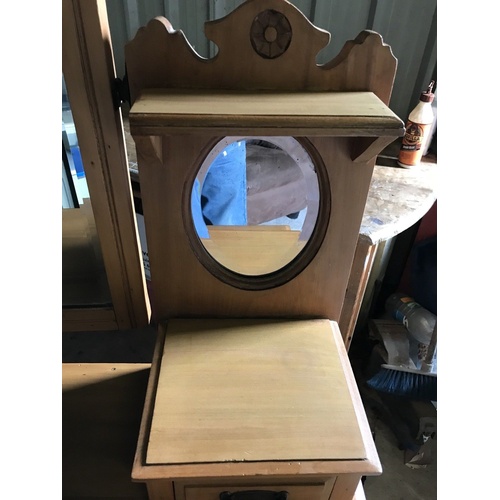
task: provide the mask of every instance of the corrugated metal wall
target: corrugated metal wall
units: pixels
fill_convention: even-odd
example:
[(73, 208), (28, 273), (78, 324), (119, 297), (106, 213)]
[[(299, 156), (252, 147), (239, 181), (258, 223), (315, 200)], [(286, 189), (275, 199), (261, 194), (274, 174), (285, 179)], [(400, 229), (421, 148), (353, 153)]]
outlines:
[[(313, 24), (330, 32), (332, 36), (331, 42), (318, 56), (318, 63), (322, 64), (333, 58), (340, 50), (346, 41), (353, 39), (364, 29), (374, 30), (382, 35), (384, 42), (390, 45), (395, 56), (399, 61), (390, 108), (404, 120), (417, 102), (420, 91), (426, 88), (431, 79), (437, 79), (437, 0), (331, 0), (290, 0), (293, 4), (303, 12)], [(137, 30), (157, 15), (165, 16), (175, 29), (182, 30), (191, 44), (201, 56), (211, 57), (216, 49), (205, 37), (203, 27), (205, 21), (223, 17), (245, 0), (107, 0), (109, 21), (118, 76), (124, 76), (124, 44), (133, 38)]]

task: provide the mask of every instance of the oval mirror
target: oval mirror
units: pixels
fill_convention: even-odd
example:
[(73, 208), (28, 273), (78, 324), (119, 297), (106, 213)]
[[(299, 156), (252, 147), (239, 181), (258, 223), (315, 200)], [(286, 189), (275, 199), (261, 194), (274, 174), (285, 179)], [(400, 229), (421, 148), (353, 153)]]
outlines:
[(200, 167), (191, 192), (191, 211), (196, 234), (206, 250), (219, 264), (236, 273), (248, 276), (260, 276), (275, 272), (290, 263), (302, 250), (310, 238), (317, 220), (319, 205), (319, 185), (315, 167), (310, 156), (298, 140), (292, 137), (226, 137), (215, 145)]

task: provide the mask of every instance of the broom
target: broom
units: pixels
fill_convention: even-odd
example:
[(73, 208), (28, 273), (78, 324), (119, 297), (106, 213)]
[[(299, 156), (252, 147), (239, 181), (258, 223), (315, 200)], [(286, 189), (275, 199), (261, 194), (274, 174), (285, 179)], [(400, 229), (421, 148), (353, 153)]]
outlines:
[(381, 364), (381, 370), (367, 381), (368, 386), (378, 391), (393, 395), (406, 397), (417, 400), (437, 401), (437, 373), (431, 373), (433, 355), (436, 351), (437, 339), (437, 323), (436, 321), (426, 355), (422, 363), (420, 370), (402, 366), (397, 366), (386, 364)]

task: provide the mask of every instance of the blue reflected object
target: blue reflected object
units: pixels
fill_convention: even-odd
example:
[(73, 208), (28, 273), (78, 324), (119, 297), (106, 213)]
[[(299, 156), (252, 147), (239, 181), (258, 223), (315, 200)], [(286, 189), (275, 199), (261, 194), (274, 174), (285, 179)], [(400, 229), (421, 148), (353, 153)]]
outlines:
[(76, 174), (79, 179), (85, 178), (85, 174), (81, 155), (79, 146), (71, 146), (71, 152), (75, 168)]
[(247, 209), (246, 194), (247, 190), (246, 167), (246, 141), (238, 141), (230, 144), (217, 156), (209, 168), (200, 191), (200, 182), (196, 179), (192, 192), (191, 202), (193, 218), (198, 235), (202, 238), (209, 238), (207, 225), (230, 225), (242, 226), (247, 225)]

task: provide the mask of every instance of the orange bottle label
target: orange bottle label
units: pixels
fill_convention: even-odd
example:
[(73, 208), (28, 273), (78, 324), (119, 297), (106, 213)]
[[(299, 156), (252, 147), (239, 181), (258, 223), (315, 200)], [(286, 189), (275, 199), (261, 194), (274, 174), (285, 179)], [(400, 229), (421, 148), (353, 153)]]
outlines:
[(431, 124), (418, 124), (408, 120), (405, 134), (403, 138), (398, 160), (405, 165), (415, 165), (420, 162), (423, 152), (422, 146), (423, 148), (425, 137), (426, 137), (431, 126)]

